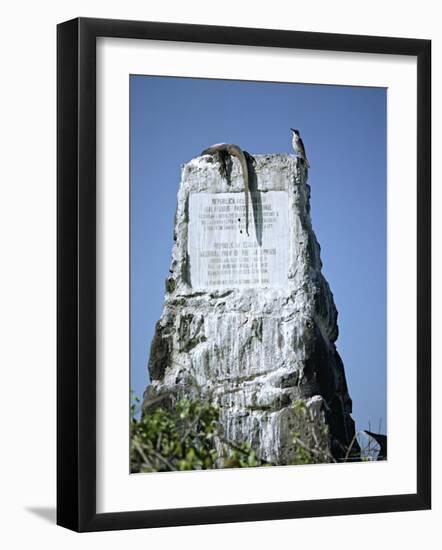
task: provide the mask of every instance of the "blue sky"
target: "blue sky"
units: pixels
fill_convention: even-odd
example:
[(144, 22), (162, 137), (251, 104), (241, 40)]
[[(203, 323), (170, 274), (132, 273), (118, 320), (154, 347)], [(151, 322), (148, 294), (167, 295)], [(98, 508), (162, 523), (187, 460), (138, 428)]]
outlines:
[(130, 79), (131, 161), (131, 388), (140, 397), (148, 383), (147, 362), (155, 324), (162, 312), (165, 280), (169, 270), (172, 244), (173, 224), (181, 166), (214, 142), (237, 143), (252, 154), (292, 152), (290, 127), (300, 129), (310, 163), (311, 207), (312, 224), (321, 247), (324, 274), (330, 285), (338, 311), (339, 337), (336, 344), (344, 363), (350, 394), (353, 400), (353, 415), (358, 429), (367, 428), (370, 421), (372, 430), (386, 430), (386, 88), (374, 88), (155, 77), (133, 75)]

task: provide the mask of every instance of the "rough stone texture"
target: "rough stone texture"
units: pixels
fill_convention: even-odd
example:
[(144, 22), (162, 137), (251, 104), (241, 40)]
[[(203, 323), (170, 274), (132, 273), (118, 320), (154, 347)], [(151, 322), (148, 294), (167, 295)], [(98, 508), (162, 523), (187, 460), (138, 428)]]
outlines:
[(191, 252), (188, 245), (189, 223), (189, 195), (195, 193), (243, 193), (243, 181), (238, 161), (234, 158), (228, 179), (221, 178), (217, 159), (210, 156), (197, 157), (183, 167), (177, 205), (171, 271), (166, 283), (166, 294), (163, 314), (157, 324), (149, 361), (151, 383), (145, 391), (144, 406), (146, 411), (159, 405), (171, 407), (177, 398), (195, 393), (195, 384), (203, 393), (208, 391), (221, 408), (221, 416), (227, 439), (238, 442), (250, 442), (261, 458), (279, 464), (289, 464), (294, 453), (292, 432), (298, 425), (292, 404), (300, 399), (304, 400), (315, 418), (327, 422), (331, 436), (330, 449), (336, 459), (342, 458), (355, 433), (351, 415), (352, 403), (348, 393), (343, 365), (335, 346), (338, 335), (337, 312), (329, 285), (321, 273), (320, 248), (312, 228), (310, 216), (310, 186), (306, 183), (307, 173), (302, 161), (286, 154), (255, 155), (256, 162), (251, 169), (251, 193), (256, 202), (250, 210), (252, 231), (249, 238), (259, 240), (259, 212), (257, 205), (262, 194), (271, 191), (286, 191), (289, 208), (288, 241), (290, 257), (285, 286), (274, 287), (263, 285), (256, 288), (243, 287), (200, 290), (192, 288), (190, 277)]

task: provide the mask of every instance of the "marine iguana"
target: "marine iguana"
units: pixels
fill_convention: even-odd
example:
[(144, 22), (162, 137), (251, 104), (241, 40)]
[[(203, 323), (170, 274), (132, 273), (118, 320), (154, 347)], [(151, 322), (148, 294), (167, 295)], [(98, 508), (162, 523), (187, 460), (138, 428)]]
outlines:
[(235, 156), (239, 160), (241, 165), (244, 183), (246, 215), (246, 234), (249, 235), (248, 229), (249, 207), (249, 195), (250, 191), (249, 182), (248, 161), (255, 162), (255, 159), (248, 152), (241, 149), (238, 145), (225, 143), (217, 143), (202, 151), (201, 155), (210, 155), (217, 156), (220, 162), (220, 173), (223, 177), (227, 177), (227, 156)]

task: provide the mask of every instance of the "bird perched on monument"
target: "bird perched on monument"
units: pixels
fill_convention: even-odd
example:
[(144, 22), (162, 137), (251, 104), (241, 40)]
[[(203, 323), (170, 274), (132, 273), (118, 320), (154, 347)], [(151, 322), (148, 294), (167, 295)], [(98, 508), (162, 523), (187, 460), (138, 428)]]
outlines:
[(309, 167), (310, 169), (310, 165), (308, 160), (306, 156), (305, 149), (303, 142), (300, 136), (299, 130), (291, 128), (290, 128), (293, 133), (292, 140), (292, 145), (296, 156), (297, 156), (303, 159), (308, 169)]

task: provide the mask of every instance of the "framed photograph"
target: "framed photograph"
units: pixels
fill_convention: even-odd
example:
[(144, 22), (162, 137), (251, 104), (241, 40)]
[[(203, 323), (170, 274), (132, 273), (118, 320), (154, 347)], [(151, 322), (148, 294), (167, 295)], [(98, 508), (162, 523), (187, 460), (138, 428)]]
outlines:
[(58, 418), (57, 523), (77, 532), (429, 509), (431, 505), (430, 215), (431, 211), (431, 43), (427, 40), (80, 18), (58, 25), (58, 361), (57, 408)]

